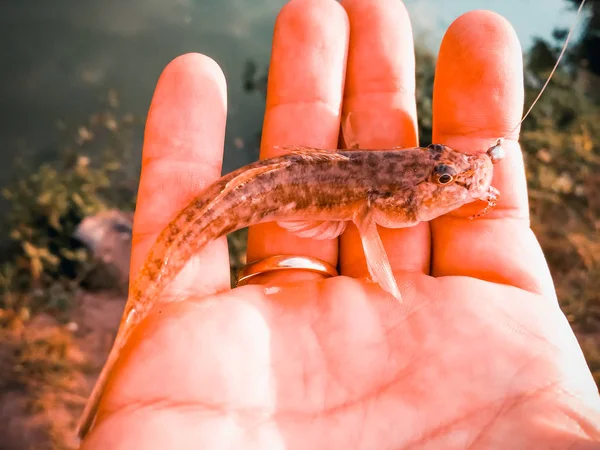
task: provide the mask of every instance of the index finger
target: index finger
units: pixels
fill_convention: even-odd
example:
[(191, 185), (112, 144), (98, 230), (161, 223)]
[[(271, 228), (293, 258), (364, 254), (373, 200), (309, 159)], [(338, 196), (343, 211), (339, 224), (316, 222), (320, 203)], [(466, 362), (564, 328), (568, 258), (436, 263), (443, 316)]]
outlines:
[[(415, 90), (415, 58), (411, 22), (403, 2), (399, 0), (382, 0), (375, 2), (360, 0), (344, 0), (342, 4), (348, 12), (351, 32), (344, 104), (344, 110), (353, 116), (353, 137), (362, 148), (414, 147), (418, 144)], [(428, 223), (423, 223), (413, 227), (398, 229), (379, 228), (379, 232), (394, 271), (418, 271), (429, 274), (431, 237)], [(353, 277), (367, 276), (368, 272), (362, 244), (357, 228), (350, 223), (340, 240), (340, 261), (341, 273)], [(402, 173), (397, 173), (398, 178), (404, 177)]]
[[(208, 185), (220, 177), (224, 142), (226, 114), (226, 91), (224, 75), (218, 65), (211, 59), (203, 55), (191, 53), (181, 56), (172, 61), (161, 74), (151, 105), (146, 126), (142, 159), (142, 168), (133, 230), (130, 272), (133, 279), (160, 232), (186, 205)], [(196, 295), (206, 295), (228, 288), (230, 284), (229, 262), (226, 238), (224, 237), (207, 245), (184, 269), (184, 273), (197, 266), (202, 267), (189, 277), (178, 277), (177, 290)]]
[[(516, 34), (508, 21), (497, 14), (487, 11), (473, 11), (458, 18), (449, 28), (443, 40), (437, 64), (434, 89), (434, 104), (433, 141), (469, 153), (485, 151), (518, 124), (522, 114), (524, 97), (522, 52)], [(494, 167), (493, 186), (500, 190), (500, 200), (497, 207), (486, 216), (470, 221), (467, 217), (483, 207), (482, 202), (475, 202), (432, 221), (433, 245), (433, 276), (463, 275), (516, 286), (535, 292), (541, 292), (554, 296), (553, 284), (541, 249), (529, 226), (527, 185), (522, 154), (515, 136), (510, 136), (505, 142), (506, 158)]]

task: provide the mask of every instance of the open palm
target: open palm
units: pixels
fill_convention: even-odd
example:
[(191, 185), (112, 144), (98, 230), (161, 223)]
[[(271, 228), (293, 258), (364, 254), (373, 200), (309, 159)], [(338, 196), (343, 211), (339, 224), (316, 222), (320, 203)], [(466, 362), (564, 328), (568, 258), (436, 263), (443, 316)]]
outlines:
[[(248, 260), (279, 254), (298, 254), (317, 257), (339, 266), (342, 276), (323, 280), (314, 274), (285, 272), (259, 276), (251, 285), (229, 290), (229, 263), (225, 238), (211, 244), (190, 263), (167, 295), (134, 334), (108, 386), (96, 423), (82, 448), (207, 449), (456, 449), (538, 449), (597, 448), (600, 442), (600, 397), (573, 333), (560, 310), (544, 257), (529, 225), (527, 194), (522, 157), (515, 136), (507, 142), (508, 157), (496, 167), (493, 185), (503, 194), (498, 207), (486, 218), (468, 221), (477, 204), (409, 229), (380, 231), (405, 302), (399, 304), (369, 280), (358, 232), (351, 226), (339, 240), (319, 241), (298, 238), (270, 223), (254, 227), (249, 231)], [(408, 15), (400, 0), (369, 1), (293, 0), (282, 8), (275, 29), (261, 157), (274, 156), (273, 145), (293, 144), (335, 149), (343, 113), (352, 112), (355, 136), (362, 148), (408, 147), (417, 145), (413, 43)], [(160, 79), (148, 118), (130, 272), (135, 274), (159, 232), (191, 198), (220, 175), (226, 114), (225, 80), (217, 64), (203, 55), (187, 54), (170, 63)], [(468, 152), (483, 151), (518, 123), (523, 105), (521, 51), (515, 34), (504, 18), (478, 10), (461, 17), (447, 30), (437, 64), (434, 98), (434, 141)]]

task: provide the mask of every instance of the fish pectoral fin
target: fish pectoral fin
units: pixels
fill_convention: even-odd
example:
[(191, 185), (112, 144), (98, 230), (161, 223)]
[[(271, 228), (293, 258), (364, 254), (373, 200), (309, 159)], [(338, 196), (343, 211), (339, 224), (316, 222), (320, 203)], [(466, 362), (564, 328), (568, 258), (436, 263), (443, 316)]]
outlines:
[(277, 224), (281, 227), (289, 231), (302, 238), (311, 238), (321, 240), (333, 239), (341, 235), (345, 230), (347, 222), (345, 221), (294, 221), (289, 220), (285, 221), (278, 221)]
[(393, 295), (397, 300), (403, 301), (387, 255), (379, 234), (376, 223), (367, 205), (355, 213), (353, 221), (357, 227), (360, 234), (369, 273), (374, 282), (378, 283), (383, 289)]

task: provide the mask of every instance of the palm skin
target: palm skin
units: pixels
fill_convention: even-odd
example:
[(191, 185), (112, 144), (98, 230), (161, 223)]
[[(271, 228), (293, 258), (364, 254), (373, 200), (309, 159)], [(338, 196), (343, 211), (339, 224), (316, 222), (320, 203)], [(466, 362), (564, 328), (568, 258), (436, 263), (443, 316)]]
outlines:
[[(403, 296), (400, 304), (366, 279), (368, 275), (357, 231), (352, 226), (340, 239), (324, 242), (296, 238), (271, 223), (249, 229), (248, 259), (252, 260), (281, 252), (314, 256), (339, 265), (342, 276), (325, 280), (307, 273), (274, 273), (258, 277), (254, 284), (230, 290), (226, 240), (210, 244), (187, 268), (164, 299), (135, 332), (109, 384), (96, 424), (81, 448), (331, 449), (598, 448), (600, 440), (600, 397), (573, 333), (559, 307), (545, 260), (529, 225), (526, 185), (520, 149), (513, 136), (507, 145), (508, 157), (497, 167), (493, 184), (503, 193), (497, 209), (484, 219), (470, 222), (465, 218), (482, 205), (476, 203), (426, 224), (403, 230), (380, 230)], [(416, 145), (413, 50), (409, 19), (401, 1), (294, 0), (284, 6), (276, 22), (261, 157), (274, 156), (273, 144), (297, 144), (328, 148), (336, 147), (342, 111), (352, 111), (357, 120), (357, 139), (364, 148)], [(159, 82), (148, 119), (131, 262), (132, 277), (161, 229), (201, 188), (220, 176), (226, 108), (224, 78), (215, 62), (196, 54), (179, 57), (168, 66)], [(508, 23), (493, 13), (478, 11), (461, 16), (448, 30), (440, 51), (434, 97), (434, 140), (470, 152), (483, 150), (518, 123), (523, 101), (520, 47)]]

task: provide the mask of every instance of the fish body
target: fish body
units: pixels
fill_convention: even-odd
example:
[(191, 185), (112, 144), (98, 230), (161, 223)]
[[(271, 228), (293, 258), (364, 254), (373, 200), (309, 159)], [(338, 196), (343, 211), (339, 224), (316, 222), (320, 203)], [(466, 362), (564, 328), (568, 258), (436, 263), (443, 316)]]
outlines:
[(383, 150), (328, 150), (289, 146), (285, 155), (259, 161), (225, 175), (204, 190), (166, 226), (151, 249), (135, 280), (131, 283), (128, 301), (116, 340), (89, 400), (79, 426), (79, 437), (83, 438), (91, 426), (109, 375), (132, 331), (146, 316), (168, 284), (178, 275), (189, 259), (210, 242), (236, 230), (261, 223), (274, 222), (300, 236), (318, 239), (332, 239), (342, 234), (348, 222), (353, 222), (359, 230), (370, 275), (381, 287), (400, 301), (401, 297), (376, 225), (391, 228), (401, 228), (413, 226), (422, 221), (428, 221), (478, 199), (486, 201), (493, 207), (499, 194), (491, 185), (494, 163), (500, 160), (498, 146), (478, 155), (467, 155), (443, 145), (433, 144), (427, 147)]

